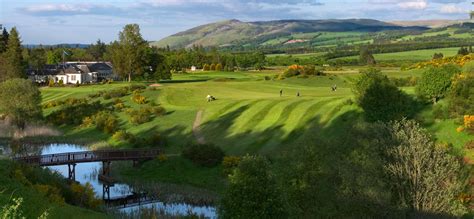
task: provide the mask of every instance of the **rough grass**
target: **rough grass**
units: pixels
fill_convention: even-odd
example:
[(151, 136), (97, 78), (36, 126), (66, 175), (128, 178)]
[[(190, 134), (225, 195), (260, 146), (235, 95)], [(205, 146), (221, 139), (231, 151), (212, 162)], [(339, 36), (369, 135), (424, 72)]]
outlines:
[(48, 218), (56, 218), (60, 219), (65, 218), (75, 218), (79, 219), (86, 218), (109, 218), (105, 214), (73, 206), (67, 204), (61, 205), (52, 203), (45, 197), (41, 195), (31, 187), (25, 186), (19, 181), (11, 177), (11, 166), (14, 164), (10, 161), (0, 159), (0, 182), (0, 208), (11, 202), (12, 198), (16, 198), (20, 197), (23, 198), (23, 202), (20, 208), (26, 218), (36, 218), (42, 214), (43, 212), (47, 210), (49, 214)]

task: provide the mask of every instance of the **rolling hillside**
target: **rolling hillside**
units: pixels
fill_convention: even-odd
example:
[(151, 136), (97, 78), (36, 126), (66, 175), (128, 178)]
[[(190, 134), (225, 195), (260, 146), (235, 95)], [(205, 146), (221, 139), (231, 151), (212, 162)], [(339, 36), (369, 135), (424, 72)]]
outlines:
[(348, 19), (344, 20), (290, 20), (255, 22), (244, 22), (237, 20), (230, 20), (199, 26), (183, 32), (178, 33), (151, 44), (158, 47), (185, 48), (194, 45), (201, 45), (205, 47), (212, 46), (243, 45), (247, 43), (256, 43), (261, 45), (270, 44), (300, 43), (320, 37), (325, 38), (329, 36), (340, 38), (347, 38), (352, 42), (351, 38), (355, 38), (359, 41), (362, 34), (387, 30), (424, 30), (428, 28), (415, 26), (405, 27), (376, 20), (366, 19)]

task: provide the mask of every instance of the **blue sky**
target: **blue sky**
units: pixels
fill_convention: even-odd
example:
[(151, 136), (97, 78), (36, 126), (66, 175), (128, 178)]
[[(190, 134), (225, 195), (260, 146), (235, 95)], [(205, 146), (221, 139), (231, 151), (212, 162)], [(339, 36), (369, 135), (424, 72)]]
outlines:
[(139, 23), (144, 38), (152, 41), (202, 24), (229, 19), (238, 19), (244, 21), (278, 20), (283, 19), (372, 18), (386, 21), (399, 20), (454, 19), (466, 19), (472, 7), (470, 0), (94, 0), (0, 0), (0, 23), (10, 28), (14, 25), (19, 29), (23, 42), (28, 44), (87, 43), (95, 42), (99, 38), (106, 42), (115, 40), (121, 28), (127, 23)]

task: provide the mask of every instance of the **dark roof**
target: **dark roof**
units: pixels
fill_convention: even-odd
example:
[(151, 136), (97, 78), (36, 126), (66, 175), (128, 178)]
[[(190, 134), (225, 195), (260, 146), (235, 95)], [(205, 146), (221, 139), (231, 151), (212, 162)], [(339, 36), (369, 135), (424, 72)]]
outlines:
[(67, 64), (49, 65), (51, 64), (44, 65), (42, 69), (36, 70), (38, 69), (29, 68), (27, 71), (27, 75), (48, 75), (67, 74), (71, 74), (86, 73), (102, 71), (108, 71), (112, 70), (112, 68), (111, 64), (104, 62), (100, 62), (96, 63), (85, 63)]
[(53, 65), (47, 64), (48, 65), (44, 65), (42, 69), (35, 69), (29, 68), (27, 71), (27, 75), (54, 75), (58, 74), (61, 69), (61, 66), (57, 65)]
[(96, 63), (88, 65), (89, 68), (91, 72), (106, 71), (112, 70), (112, 67), (106, 63), (102, 62), (98, 62), (100, 63)]

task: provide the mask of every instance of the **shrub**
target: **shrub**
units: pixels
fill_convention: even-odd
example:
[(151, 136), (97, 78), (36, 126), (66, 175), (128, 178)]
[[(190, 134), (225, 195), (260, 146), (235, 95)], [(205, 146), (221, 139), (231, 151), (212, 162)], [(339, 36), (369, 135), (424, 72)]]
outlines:
[(54, 87), (55, 85), (55, 81), (52, 79), (50, 79), (48, 83), (49, 88), (50, 87)]
[(97, 127), (97, 129), (98, 129), (106, 133), (110, 134), (114, 133), (117, 129), (119, 125), (118, 119), (111, 113), (106, 111), (101, 111), (94, 116), (94, 120)]
[(437, 68), (431, 67), (423, 73), (421, 78), (417, 85), (416, 90), (418, 96), (432, 101), (433, 103), (437, 103), (439, 99), (443, 98), (448, 92), (451, 86), (452, 82), (452, 78), (456, 75), (460, 73), (460, 68), (454, 65), (447, 65)]
[(117, 131), (113, 134), (112, 139), (118, 142), (127, 141), (132, 138), (132, 135), (128, 133), (124, 130), (121, 130)]
[(64, 82), (61, 78), (61, 80), (59, 80), (58, 85), (59, 86), (61, 87), (64, 86)]
[(164, 139), (160, 133), (158, 132), (156, 132), (144, 140), (144, 144), (147, 146), (156, 147), (163, 146), (164, 144)]
[(138, 104), (146, 104), (147, 102), (146, 97), (143, 96), (139, 94), (134, 94), (132, 97), (132, 101)]
[(124, 87), (122, 88), (118, 88), (107, 91), (105, 91), (102, 95), (102, 97), (106, 100), (113, 98), (119, 98), (125, 96), (127, 96), (129, 93), (128, 87)]
[(157, 116), (162, 116), (166, 114), (166, 109), (160, 106), (157, 106), (153, 108), (153, 113)]
[(409, 96), (401, 91), (394, 85), (390, 81), (387, 76), (383, 75), (380, 70), (374, 69), (369, 69), (362, 72), (362, 76), (356, 81), (353, 91), (355, 94), (358, 105), (364, 110), (366, 119), (369, 121), (387, 121), (399, 119), (403, 117), (410, 117), (413, 113), (412, 109), (415, 103)]
[(448, 95), (449, 111), (452, 117), (458, 117), (474, 112), (474, 75), (462, 74), (454, 78), (453, 82)]
[(203, 71), (209, 71), (210, 69), (209, 63), (208, 65), (207, 63), (203, 65)]
[(96, 93), (90, 94), (87, 96), (90, 98), (97, 98), (101, 96), (103, 94), (100, 92)]
[(212, 71), (216, 71), (216, 63), (215, 65), (214, 63), (210, 65), (210, 70)]
[(100, 199), (97, 199), (92, 187), (90, 183), (87, 182), (84, 186), (81, 185), (77, 183), (73, 183), (71, 186), (71, 189), (73, 193), (74, 199), (73, 199), (75, 203), (74, 204), (79, 206), (84, 207), (95, 209), (97, 209), (101, 206), (102, 202)]
[(151, 121), (153, 118), (153, 108), (149, 107), (143, 107), (138, 110), (128, 110), (127, 112), (130, 116), (130, 117), (129, 121), (134, 124), (142, 124)]
[(224, 169), (224, 173), (226, 174), (230, 174), (234, 168), (235, 169), (237, 167), (241, 160), (241, 157), (235, 156), (225, 156), (223, 159), (222, 164)]
[(210, 167), (216, 166), (222, 162), (224, 155), (224, 153), (221, 148), (218, 147), (214, 145), (208, 144), (195, 144), (187, 147), (182, 151), (182, 156), (192, 161), (192, 162), (201, 166)]
[(137, 90), (142, 90), (146, 89), (146, 86), (144, 85), (134, 84), (129, 86), (129, 90), (133, 92)]
[(222, 64), (218, 63), (215, 67), (215, 70), (218, 71), (222, 71), (223, 67), (222, 68)]
[(90, 127), (95, 124), (94, 123), (94, 122), (92, 118), (88, 116), (86, 118), (85, 116), (82, 122), (81, 127), (85, 128)]
[(88, 116), (92, 116), (104, 108), (98, 100), (92, 103), (82, 102), (84, 101), (78, 101), (80, 102), (75, 102), (71, 104), (66, 104), (58, 110), (51, 113), (46, 119), (56, 125), (61, 125), (65, 124), (72, 125), (78, 125), (82, 124), (84, 118)]
[(161, 153), (163, 154), (161, 154), (156, 158), (160, 161), (158, 162), (165, 162), (169, 159), (168, 158), (165, 154)]
[(64, 204), (65, 202), (64, 198), (62, 197), (60, 189), (50, 185), (34, 185), (35, 190), (37, 191), (44, 196), (48, 198), (51, 202), (59, 204)]

